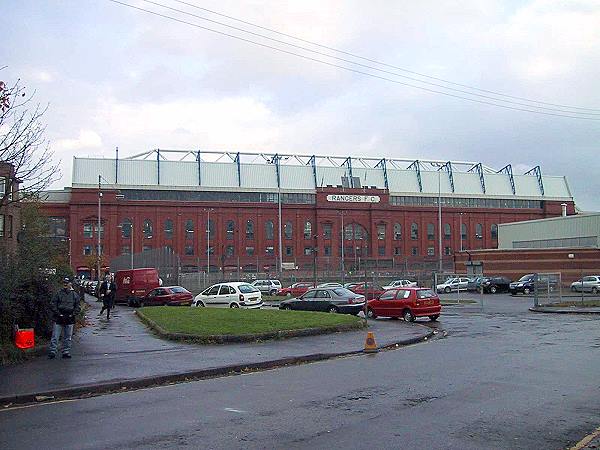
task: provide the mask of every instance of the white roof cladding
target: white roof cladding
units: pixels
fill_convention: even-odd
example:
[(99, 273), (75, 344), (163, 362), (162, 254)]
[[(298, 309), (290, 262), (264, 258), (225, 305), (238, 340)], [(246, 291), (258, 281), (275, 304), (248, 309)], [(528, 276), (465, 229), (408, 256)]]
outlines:
[[(395, 159), (355, 158), (344, 158), (333, 156), (279, 155), (251, 153), (202, 152), (201, 156), (195, 151), (164, 150), (147, 152), (127, 159), (85, 158), (74, 157), (72, 187), (97, 187), (100, 174), (103, 186), (127, 189), (228, 190), (277, 192), (279, 178), (282, 192), (295, 192), (314, 193), (318, 187), (343, 186), (342, 178), (352, 176), (364, 188), (389, 189), (390, 195), (438, 196), (438, 188), (443, 196), (458, 197), (523, 198), (529, 199), (573, 200), (566, 178), (561, 176), (544, 176), (537, 167), (527, 174), (513, 174), (512, 169), (499, 171), (472, 162), (415, 161)], [(171, 152), (185, 155), (180, 160), (166, 159), (164, 155)], [(207, 156), (213, 157), (220, 155), (216, 160), (207, 160)]]

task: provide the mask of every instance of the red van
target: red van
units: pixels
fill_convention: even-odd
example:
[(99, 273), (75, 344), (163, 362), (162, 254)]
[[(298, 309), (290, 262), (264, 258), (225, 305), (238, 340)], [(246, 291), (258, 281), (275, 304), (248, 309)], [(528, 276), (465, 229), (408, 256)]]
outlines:
[(117, 286), (115, 303), (125, 303), (130, 306), (135, 306), (139, 305), (140, 299), (144, 297), (152, 290), (160, 285), (158, 270), (153, 268), (141, 268), (137, 269), (133, 269), (117, 271), (115, 277), (115, 282)]
[(368, 318), (374, 319), (378, 316), (391, 317), (402, 317), (405, 321), (410, 322), (414, 321), (418, 317), (428, 317), (432, 321), (438, 320), (441, 311), (441, 307), (439, 297), (431, 289), (419, 288), (401, 288), (387, 290), (377, 298), (369, 301), (368, 300), (367, 313)]

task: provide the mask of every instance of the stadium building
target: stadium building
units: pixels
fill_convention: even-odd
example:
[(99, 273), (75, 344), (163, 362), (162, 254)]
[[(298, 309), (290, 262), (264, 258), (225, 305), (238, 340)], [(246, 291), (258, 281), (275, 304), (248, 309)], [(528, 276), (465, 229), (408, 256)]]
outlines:
[[(467, 162), (279, 154), (154, 150), (120, 160), (117, 154), (114, 159), (74, 158), (72, 186), (60, 191), (49, 191), (44, 198), (44, 211), (50, 218), (52, 236), (69, 242), (72, 264), (79, 274), (92, 272), (89, 261), (95, 257), (100, 237), (100, 249), (106, 262), (118, 256), (161, 248), (176, 254), (182, 271), (269, 270), (338, 269), (342, 265), (347, 272), (362, 267), (395, 268), (413, 260), (452, 262), (455, 251), (498, 247), (498, 224), (559, 216), (565, 203), (568, 214), (575, 214), (574, 201), (565, 177), (542, 175), (540, 167), (536, 166), (524, 174), (515, 174), (510, 164), (497, 170), (476, 162)], [(438, 200), (441, 204), (441, 253), (440, 245)]]

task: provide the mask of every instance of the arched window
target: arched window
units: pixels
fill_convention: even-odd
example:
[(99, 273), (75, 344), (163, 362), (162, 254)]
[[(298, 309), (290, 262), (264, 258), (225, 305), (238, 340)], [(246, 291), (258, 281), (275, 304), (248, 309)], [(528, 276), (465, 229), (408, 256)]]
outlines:
[(467, 225), (463, 223), (461, 229), (461, 240), (466, 240), (468, 232)]
[(394, 240), (401, 240), (402, 238), (402, 228), (401, 224), (397, 223), (395, 223), (394, 226)]
[(129, 238), (131, 237), (132, 227), (132, 223), (131, 219), (127, 218), (122, 219), (121, 228), (121, 234), (122, 238)]
[(386, 225), (384, 224), (378, 224), (377, 227), (377, 239), (380, 240), (385, 240), (386, 236)]
[(274, 238), (274, 225), (272, 220), (267, 220), (265, 223), (265, 236), (267, 240), (273, 240)]
[(285, 239), (292, 239), (293, 233), (293, 227), (292, 222), (289, 222), (289, 221), (285, 224), (284, 229), (284, 233)]
[(234, 221), (231, 220), (227, 222), (226, 227), (226, 239), (229, 240), (233, 240), (234, 238), (234, 234), (235, 226)]
[(365, 229), (360, 225), (358, 224), (353, 224), (354, 228), (354, 239), (357, 240), (362, 240), (367, 238), (367, 234)]
[(430, 240), (434, 240), (435, 236), (435, 233), (434, 226), (432, 223), (428, 223), (427, 226), (427, 239)]
[(480, 240), (483, 239), (483, 229), (482, 224), (478, 223), (476, 225), (476, 230), (475, 235), (476, 239)]
[(188, 219), (185, 223), (185, 236), (186, 240), (193, 240), (194, 236), (194, 224), (192, 219)]
[(149, 219), (145, 219), (143, 225), (143, 234), (145, 239), (151, 239), (153, 236), (153, 227), (152, 223)]
[(312, 224), (310, 221), (306, 221), (304, 227), (304, 239), (311, 239), (312, 237)]
[(207, 232), (209, 240), (210, 240), (214, 239), (215, 235), (215, 231), (214, 222), (212, 219), (207, 221)]
[(247, 220), (246, 225), (246, 239), (254, 239), (254, 224), (252, 220)]
[(491, 239), (493, 240), (497, 240), (498, 238), (498, 225), (496, 224), (492, 224), (491, 227)]
[(234, 246), (232, 245), (228, 245), (225, 250), (225, 256), (228, 257), (233, 257), (234, 255)]
[(164, 223), (164, 233), (165, 239), (172, 239), (173, 237), (173, 222), (171, 219), (167, 219)]
[(418, 224), (413, 222), (411, 225), (411, 239), (413, 240), (417, 240), (418, 238)]
[(444, 239), (448, 240), (451, 239), (451, 228), (450, 224), (446, 223), (445, 225), (444, 223)]

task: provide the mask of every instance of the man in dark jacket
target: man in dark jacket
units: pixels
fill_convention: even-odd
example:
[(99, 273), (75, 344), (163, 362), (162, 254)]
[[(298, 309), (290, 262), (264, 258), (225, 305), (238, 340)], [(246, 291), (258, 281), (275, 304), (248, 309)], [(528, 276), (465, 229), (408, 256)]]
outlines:
[(71, 282), (69, 278), (63, 279), (63, 288), (56, 292), (51, 301), (50, 308), (53, 315), (54, 323), (49, 352), (49, 359), (55, 358), (58, 350), (58, 342), (62, 333), (63, 339), (62, 358), (71, 358), (70, 352), (71, 348), (72, 335), (76, 317), (79, 313), (81, 307), (79, 297), (72, 288)]
[(110, 310), (114, 308), (114, 303), (116, 292), (116, 284), (113, 279), (111, 275), (107, 273), (104, 280), (101, 284), (99, 290), (99, 298), (101, 298), (103, 302), (102, 308), (99, 314), (99, 317), (106, 309), (107, 313), (107, 320), (110, 320)]

